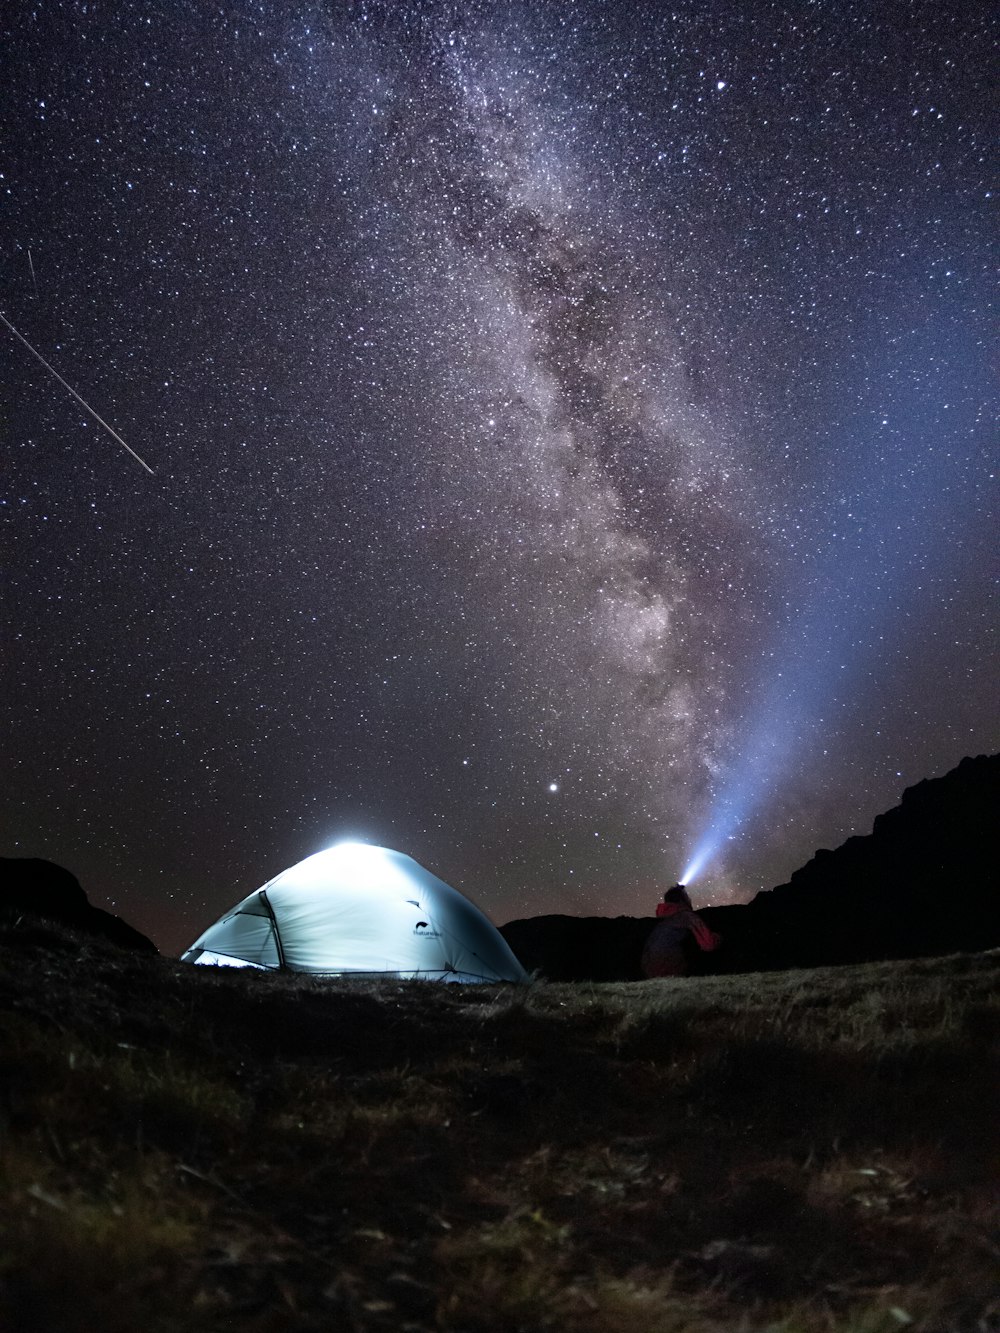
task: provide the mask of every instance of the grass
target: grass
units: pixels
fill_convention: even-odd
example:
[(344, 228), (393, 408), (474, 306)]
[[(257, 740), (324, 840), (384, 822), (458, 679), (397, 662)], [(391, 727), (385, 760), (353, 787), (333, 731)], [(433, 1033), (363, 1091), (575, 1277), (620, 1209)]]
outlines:
[(500, 987), (330, 981), (184, 967), (21, 925), (0, 933), (0, 1326), (33, 1331), (134, 1330), (526, 1330), (789, 1333), (995, 1333), (999, 1328), (995, 1071), (989, 1052), (1000, 1032), (999, 953), (833, 969), (613, 985)]

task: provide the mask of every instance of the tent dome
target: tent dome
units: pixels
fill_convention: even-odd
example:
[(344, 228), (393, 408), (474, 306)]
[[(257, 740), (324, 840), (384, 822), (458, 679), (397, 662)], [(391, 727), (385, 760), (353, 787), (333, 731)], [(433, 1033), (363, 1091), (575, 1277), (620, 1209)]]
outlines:
[(467, 982), (527, 980), (525, 972), (494, 925), (468, 899), (403, 853), (364, 844), (344, 843), (313, 855), (284, 871), (222, 916), (181, 957), (191, 963), (260, 967), (323, 975), (376, 974)]

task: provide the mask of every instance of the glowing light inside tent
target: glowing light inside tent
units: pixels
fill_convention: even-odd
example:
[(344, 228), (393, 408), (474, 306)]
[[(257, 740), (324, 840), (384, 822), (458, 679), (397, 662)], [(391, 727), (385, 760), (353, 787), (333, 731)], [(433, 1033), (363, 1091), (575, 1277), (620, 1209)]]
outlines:
[(382, 848), (354, 841), (346, 841), (334, 845), (307, 858), (296, 867), (299, 882), (309, 881), (321, 882), (329, 877), (332, 865), (336, 865), (338, 871), (350, 874), (368, 872), (381, 863), (388, 865), (390, 860)]
[(398, 855), (385, 848), (349, 839), (336, 844), (307, 858), (295, 867), (298, 884), (308, 884), (315, 888), (323, 888), (332, 878), (355, 878), (382, 889), (399, 887), (406, 877), (399, 864)]
[(359, 842), (348, 841), (334, 845), (328, 852), (320, 855), (336, 856), (338, 864), (351, 870), (371, 867), (373, 863), (387, 859), (384, 849), (372, 845)]
[(190, 962), (244, 964), (316, 975), (368, 974), (467, 982), (527, 979), (523, 969), (489, 919), (467, 898), (404, 853), (350, 841), (320, 851), (273, 877), (264, 888), (248, 895), (200, 936), (183, 958)]

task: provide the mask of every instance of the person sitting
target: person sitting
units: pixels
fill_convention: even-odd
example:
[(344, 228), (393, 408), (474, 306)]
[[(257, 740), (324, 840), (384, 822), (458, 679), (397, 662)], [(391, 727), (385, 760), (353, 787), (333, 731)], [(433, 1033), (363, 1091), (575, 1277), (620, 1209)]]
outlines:
[(692, 937), (701, 950), (707, 952), (715, 950), (722, 941), (694, 911), (692, 903), (684, 885), (678, 884), (665, 892), (656, 909), (657, 922), (647, 940), (642, 956), (641, 965), (644, 976), (648, 978), (686, 976), (690, 970), (685, 952), (685, 945)]

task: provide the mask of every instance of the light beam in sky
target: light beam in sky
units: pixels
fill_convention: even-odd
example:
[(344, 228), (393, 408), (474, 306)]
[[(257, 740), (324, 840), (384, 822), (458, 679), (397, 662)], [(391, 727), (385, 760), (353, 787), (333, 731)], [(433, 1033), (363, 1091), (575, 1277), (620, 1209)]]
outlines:
[[(100, 425), (152, 476), (153, 470), (123, 439), (46, 360), (4, 315), (0, 311), (0, 319), (14, 335), (58, 381), (86, 411)], [(32, 276), (34, 271), (32, 266)]]
[[(803, 562), (799, 583), (790, 586), (790, 602), (798, 612), (784, 624), (756, 682), (753, 705), (737, 728), (743, 739), (738, 751), (723, 765), (682, 875), (683, 882), (723, 875), (742, 850), (736, 845), (786, 797), (794, 775), (819, 763), (837, 741), (838, 718), (847, 717), (877, 680), (886, 691), (894, 686), (888, 648), (920, 609), (930, 585), (947, 573), (951, 556), (943, 536), (971, 502), (980, 444), (975, 428), (979, 409), (975, 401), (962, 402), (954, 368), (930, 373), (932, 362), (922, 342), (916, 338), (909, 347), (894, 350), (902, 385), (891, 389), (890, 366), (881, 367), (876, 382), (883, 388), (880, 401), (860, 402), (856, 431), (869, 434), (871, 451), (848, 476), (833, 466), (825, 489), (835, 499), (818, 503), (805, 521), (825, 539)], [(946, 450), (940, 446), (943, 410), (954, 433)], [(964, 354), (970, 363), (977, 355), (971, 345)], [(894, 435), (887, 430), (890, 420), (900, 423)]]

